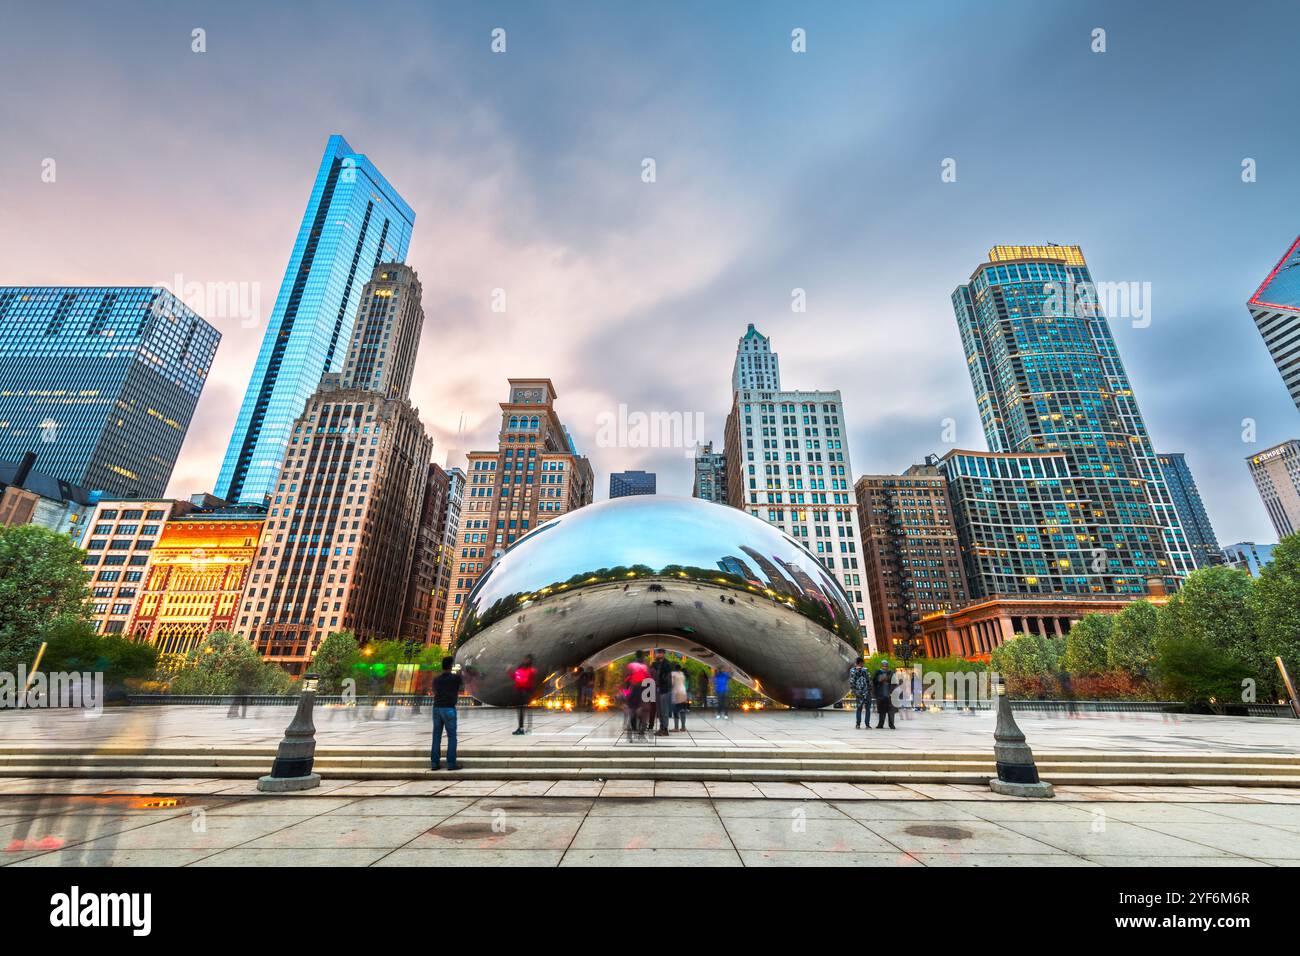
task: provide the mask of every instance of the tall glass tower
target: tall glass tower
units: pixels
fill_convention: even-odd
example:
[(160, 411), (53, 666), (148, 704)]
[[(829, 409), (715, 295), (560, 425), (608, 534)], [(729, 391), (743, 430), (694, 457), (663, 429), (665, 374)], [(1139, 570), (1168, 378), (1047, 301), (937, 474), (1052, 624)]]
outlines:
[(1293, 401), (1300, 409), (1300, 238), (1297, 238), (1248, 302), (1248, 308)]
[(380, 262), (404, 262), (414, 221), (414, 212), (364, 155), (356, 153), (342, 136), (330, 136), (222, 466), (214, 493), (233, 503), (264, 505), (277, 479), (294, 423), (326, 372), (340, 372), (350, 339), (362, 289)]
[(1198, 568), (1223, 563), (1222, 552), (1197, 486), (1183, 453), (1161, 453), (1158, 458), (1168, 488), (1183, 527), (1189, 548)]
[(0, 460), (20, 460), (27, 451), (37, 454), (37, 470), (89, 491), (102, 491), (112, 496), (156, 498), (164, 493), (220, 340), (220, 333), (167, 290), (159, 287), (0, 287)]
[[(1071, 478), (1070, 501), (1063, 501), (1059, 516), (1042, 524), (1054, 536), (1068, 526), (1075, 555), (1062, 555), (1047, 574), (1028, 573), (1035, 590), (1128, 590), (1136, 574), (1184, 576), (1196, 567), (1181, 523), (1079, 246), (995, 246), (967, 284), (957, 287), (952, 297), (986, 438), (993, 454), (1063, 456), (1051, 475)], [(1005, 561), (998, 576), (1003, 587), (1014, 582), (1017, 572)], [(1011, 540), (1024, 542), (1028, 536), (1022, 528)]]

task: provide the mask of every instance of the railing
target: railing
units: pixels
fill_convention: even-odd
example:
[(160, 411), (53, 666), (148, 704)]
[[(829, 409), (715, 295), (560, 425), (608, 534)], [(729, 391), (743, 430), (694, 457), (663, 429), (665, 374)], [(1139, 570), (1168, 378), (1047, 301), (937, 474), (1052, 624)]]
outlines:
[[(1095, 713), (1167, 713), (1176, 714), (1199, 713), (1210, 716), (1209, 712), (1193, 711), (1184, 703), (1171, 701), (1065, 700), (1011, 699), (1012, 710), (1033, 713), (1082, 712)], [(182, 705), (229, 706), (240, 704), (254, 706), (296, 706), (299, 698), (295, 695), (149, 695), (128, 695), (128, 703), (133, 706)], [(434, 697), (426, 695), (361, 695), (346, 699), (340, 695), (323, 695), (316, 698), (317, 706), (343, 705), (399, 707), (432, 706)], [(1254, 703), (1227, 706), (1227, 716), (1240, 716), (1294, 719), (1295, 715), (1287, 704)], [(927, 700), (911, 706), (938, 707), (944, 711), (989, 710), (993, 708), (993, 700)], [(487, 707), (472, 697), (463, 696), (458, 699), (458, 707)], [(854, 700), (850, 695), (830, 706), (841, 709), (854, 707)], [(762, 711), (777, 711), (787, 709), (770, 701), (764, 701)], [(743, 701), (731, 701), (729, 710), (742, 711)], [(701, 709), (713, 709), (716, 698), (711, 695)], [(544, 699), (532, 703), (535, 708), (546, 709)], [(698, 706), (699, 697), (694, 697), (691, 704)], [(618, 712), (620, 708), (611, 705), (609, 711)]]
[[(173, 704), (190, 705), (229, 706), (240, 704), (255, 706), (297, 706), (299, 695), (190, 695), (148, 694), (144, 695), (128, 695), (129, 705), (136, 706), (167, 705)], [(359, 695), (347, 699), (341, 695), (317, 695), (316, 706), (344, 705), (405, 707), (420, 706), (432, 706), (434, 699), (431, 695)], [(476, 699), (469, 697), (460, 697), (457, 703), (457, 707), (474, 707), (483, 706)]]

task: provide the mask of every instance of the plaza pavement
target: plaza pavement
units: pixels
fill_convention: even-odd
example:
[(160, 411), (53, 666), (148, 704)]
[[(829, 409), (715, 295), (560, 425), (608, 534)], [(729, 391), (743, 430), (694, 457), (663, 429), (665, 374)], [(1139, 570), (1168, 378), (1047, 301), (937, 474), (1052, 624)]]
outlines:
[[(737, 712), (727, 721), (697, 712), (688, 716), (687, 733), (649, 739), (649, 746), (893, 750), (901, 752), (992, 752), (993, 712), (899, 713), (895, 729), (854, 730), (852, 711), (830, 709), (815, 713), (787, 711)], [(243, 716), (232, 716), (228, 707), (169, 705), (105, 708), (97, 718), (75, 710), (0, 711), (0, 744), (87, 746), (110, 744), (137, 746), (276, 746), (293, 715), (292, 706), (249, 707)], [(1300, 721), (1280, 718), (1238, 718), (1138, 713), (1019, 714), (1015, 717), (1036, 753), (1086, 752), (1295, 754), (1300, 746)], [(617, 713), (564, 713), (533, 709), (530, 735), (514, 737), (515, 713), (508, 710), (472, 707), (459, 710), (461, 747), (610, 747), (628, 742), (620, 734), (622, 719)], [(409, 708), (317, 707), (314, 718), (318, 746), (427, 746), (431, 727), (428, 711), (415, 716)]]
[[(1300, 787), (1059, 787), (1055, 801), (1011, 800), (974, 785), (805, 782), (765, 783), (636, 780), (454, 780), (433, 775), (411, 780), (326, 780), (320, 788), (300, 794), (258, 795), (254, 781), (210, 778), (0, 779), (0, 866), (103, 866), (770, 865), (1293, 866), (1300, 862)], [(815, 714), (778, 711), (736, 714), (728, 721), (692, 713), (688, 733), (650, 739), (653, 746), (991, 752), (992, 714), (929, 713), (898, 715), (898, 730), (854, 730), (851, 712), (830, 710)], [(292, 707), (251, 707), (240, 717), (223, 707), (111, 707), (95, 718), (76, 711), (0, 712), (0, 745), (96, 746), (274, 746), (293, 714)], [(1296, 753), (1300, 722), (1280, 719), (1082, 713), (1075, 715), (1017, 714), (1035, 752)], [(620, 744), (618, 715), (533, 712), (532, 733), (514, 737), (514, 712), (474, 707), (461, 710), (461, 747), (600, 747)], [(403, 709), (319, 708), (315, 719), (320, 746), (427, 746), (430, 716)]]
[(592, 865), (741, 866), (793, 865), (860, 866), (1295, 866), (1300, 864), (1300, 788), (1114, 787), (1061, 788), (1055, 801), (1008, 800), (976, 786), (703, 783), (634, 781), (418, 781), (392, 784), (333, 781), (308, 794), (258, 795), (254, 783), (223, 780), (11, 780), (0, 781), (0, 866), (588, 866)]

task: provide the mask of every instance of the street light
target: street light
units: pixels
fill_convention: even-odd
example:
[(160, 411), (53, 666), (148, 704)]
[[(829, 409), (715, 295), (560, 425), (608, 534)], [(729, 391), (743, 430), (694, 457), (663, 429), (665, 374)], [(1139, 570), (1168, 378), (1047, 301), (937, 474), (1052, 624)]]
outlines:
[(304, 675), (296, 712), (281, 741), (270, 774), (259, 778), (258, 790), (264, 792), (286, 792), (310, 789), (320, 786), (320, 775), (313, 772), (315, 744), (315, 730), (312, 716), (318, 684), (318, 674), (309, 673)]
[(1034, 798), (1054, 798), (1054, 790), (1051, 784), (1040, 780), (1031, 750), (1023, 733), (1015, 722), (1005, 684), (1000, 675), (996, 675), (994, 684), (997, 712), (994, 750), (998, 776), (990, 781), (990, 788), (997, 794)]

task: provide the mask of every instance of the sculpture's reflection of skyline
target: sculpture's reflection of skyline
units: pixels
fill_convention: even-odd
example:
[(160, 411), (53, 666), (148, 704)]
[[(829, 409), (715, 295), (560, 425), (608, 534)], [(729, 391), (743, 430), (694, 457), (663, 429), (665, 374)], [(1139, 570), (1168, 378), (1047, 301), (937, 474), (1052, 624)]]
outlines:
[(511, 703), (507, 670), (532, 653), (542, 674), (553, 682), (584, 661), (609, 658), (610, 649), (663, 646), (709, 662), (717, 656), (778, 701), (797, 706), (828, 704), (842, 696), (846, 670), (862, 643), (849, 599), (837, 581), (807, 550), (779, 530), (739, 510), (692, 499), (650, 496), (602, 502), (550, 521), (511, 546), (480, 581), (464, 610), (457, 655), (474, 685), (474, 694), (489, 703)]

